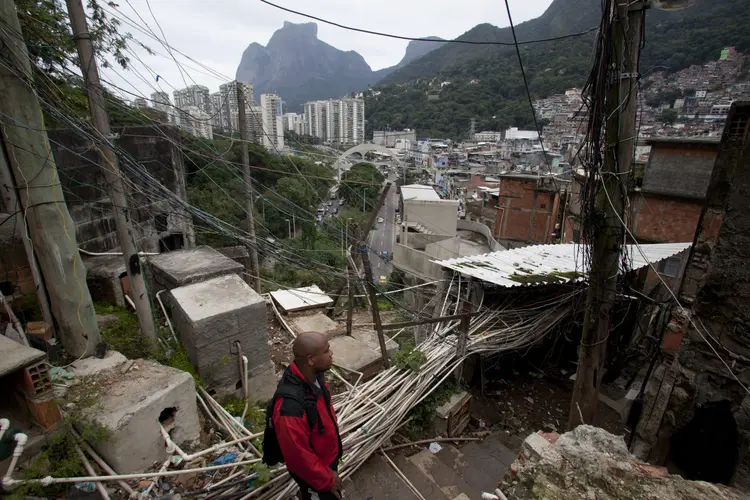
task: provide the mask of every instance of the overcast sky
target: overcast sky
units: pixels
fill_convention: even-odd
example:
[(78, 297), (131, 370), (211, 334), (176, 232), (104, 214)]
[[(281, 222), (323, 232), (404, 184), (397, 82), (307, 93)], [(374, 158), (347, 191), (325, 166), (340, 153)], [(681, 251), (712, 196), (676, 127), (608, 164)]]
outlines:
[[(132, 71), (104, 70), (105, 79), (131, 92), (148, 95), (155, 90), (162, 89), (171, 95), (173, 90), (194, 83), (205, 85), (214, 93), (219, 85), (233, 79), (243, 51), (252, 41), (266, 45), (273, 33), (287, 21), (298, 23), (311, 21), (303, 17), (282, 11), (256, 0), (120, 0), (119, 8), (112, 11), (123, 20), (122, 31), (126, 31), (160, 54), (151, 56), (139, 48), (133, 49), (142, 62), (132, 56)], [(437, 36), (448, 39), (455, 38), (480, 23), (489, 23), (501, 27), (509, 25), (503, 0), (273, 0), (277, 4), (346, 25), (414, 37)], [(353, 32), (318, 22), (318, 37), (336, 48), (358, 51), (374, 70), (394, 65), (403, 57), (408, 42)], [(553, 0), (509, 0), (515, 24), (540, 16)], [(183, 73), (161, 44), (130, 25), (128, 18), (143, 28), (144, 23), (172, 47), (217, 72), (218, 76), (173, 52), (174, 57), (183, 65)], [(162, 36), (155, 18), (164, 32)]]

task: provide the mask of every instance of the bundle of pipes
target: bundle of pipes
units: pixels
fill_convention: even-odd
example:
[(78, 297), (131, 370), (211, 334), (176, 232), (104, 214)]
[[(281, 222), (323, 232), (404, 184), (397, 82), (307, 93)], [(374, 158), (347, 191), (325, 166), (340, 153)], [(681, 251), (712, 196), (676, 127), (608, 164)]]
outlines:
[[(581, 291), (574, 291), (537, 304), (533, 306), (487, 309), (471, 318), (465, 354), (461, 357), (457, 350), (457, 321), (439, 324), (419, 347), (427, 359), (418, 371), (392, 367), (361, 384), (361, 377), (353, 384), (346, 382), (348, 390), (334, 396), (333, 401), (338, 417), (344, 452), (340, 473), (342, 478), (350, 477), (372, 454), (382, 450), (396, 430), (408, 423), (408, 412), (430, 395), (461, 363), (467, 356), (478, 353), (496, 353), (524, 349), (538, 342), (558, 327), (574, 310), (572, 298)], [(162, 427), (162, 433), (170, 455), (158, 473), (118, 475), (110, 468), (104, 468), (109, 475), (74, 478), (47, 478), (36, 480), (15, 480), (10, 477), (14, 467), (10, 468), (3, 482), (6, 487), (29, 482), (46, 484), (88, 481), (118, 481), (133, 495), (132, 490), (123, 481), (142, 477), (153, 478), (183, 473), (186, 469), (167, 471), (172, 454), (177, 454), (187, 463), (233, 446), (240, 450), (235, 463), (187, 469), (193, 471), (211, 471), (231, 469), (221, 480), (216, 475), (212, 482), (202, 489), (185, 495), (226, 500), (248, 500), (254, 498), (264, 500), (284, 500), (292, 497), (297, 488), (284, 466), (270, 469), (270, 481), (254, 488), (249, 484), (257, 475), (246, 470), (247, 466), (257, 464), (262, 456), (251, 441), (263, 433), (253, 433), (244, 426), (242, 419), (235, 418), (204, 390), (199, 387), (198, 402), (212, 423), (224, 431), (230, 440), (192, 454), (187, 454), (174, 443)], [(441, 310), (441, 316), (452, 307), (457, 311), (459, 303), (448, 303), (447, 297)], [(83, 443), (86, 451), (91, 452), (90, 447)], [(140, 496), (148, 496), (149, 492), (140, 492)]]
[[(536, 306), (516, 309), (512, 308), (497, 310), (489, 309), (473, 318), (470, 324), (466, 355), (460, 358), (457, 353), (456, 321), (438, 326), (418, 348), (426, 355), (426, 360), (418, 372), (392, 367), (364, 383), (356, 385), (333, 397), (338, 418), (345, 455), (339, 471), (342, 479), (350, 476), (374, 453), (383, 447), (399, 427), (407, 423), (409, 411), (430, 395), (461, 363), (466, 356), (477, 353), (490, 352), (495, 353), (526, 348), (541, 340), (555, 329), (573, 311), (572, 298), (577, 292), (573, 292)], [(264, 500), (292, 498), (297, 486), (288, 479), (284, 484), (257, 497)], [(442, 312), (451, 307), (444, 303)]]

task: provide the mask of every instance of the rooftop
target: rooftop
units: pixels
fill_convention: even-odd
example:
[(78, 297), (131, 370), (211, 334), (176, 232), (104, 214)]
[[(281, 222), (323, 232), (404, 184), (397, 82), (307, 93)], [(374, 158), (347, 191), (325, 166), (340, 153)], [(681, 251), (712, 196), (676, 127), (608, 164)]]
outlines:
[(666, 144), (693, 144), (697, 145), (704, 144), (714, 144), (718, 145), (720, 141), (720, 137), (650, 137), (645, 139), (645, 143), (650, 145), (663, 143)]
[(433, 201), (441, 201), (440, 197), (431, 186), (416, 184), (401, 186), (401, 195), (404, 200)]
[[(585, 274), (583, 246), (575, 244), (555, 244), (531, 246), (467, 257), (432, 261), (446, 268), (452, 269), (462, 274), (505, 287), (512, 287), (528, 285), (540, 285), (584, 280)], [(629, 259), (629, 269), (636, 270), (675, 255), (690, 247), (692, 242), (679, 243), (655, 244), (640, 245), (640, 250), (632, 245), (627, 246), (627, 255)]]

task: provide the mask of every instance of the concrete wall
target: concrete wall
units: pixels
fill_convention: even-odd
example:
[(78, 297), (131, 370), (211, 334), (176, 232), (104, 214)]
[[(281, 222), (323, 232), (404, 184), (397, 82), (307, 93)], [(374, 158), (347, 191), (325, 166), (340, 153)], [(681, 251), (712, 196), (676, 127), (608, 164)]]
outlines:
[(495, 226), (495, 237), (504, 245), (514, 242), (535, 243), (552, 243), (552, 234), (555, 230), (555, 225), (558, 221), (558, 215), (559, 195), (557, 191), (543, 190), (538, 189), (536, 180), (530, 179), (503, 178), (498, 204)]
[[(105, 252), (117, 249), (118, 245), (106, 184), (97, 153), (91, 141), (75, 131), (64, 129), (48, 130), (52, 150), (66, 197), (66, 202), (76, 226), (76, 235), (79, 246), (85, 250), (96, 252)], [(115, 144), (126, 151), (127, 155), (144, 167), (159, 182), (186, 201), (185, 175), (181, 152), (176, 144), (180, 141), (177, 129), (167, 125), (159, 126), (127, 127), (112, 131), (120, 135)], [(192, 220), (186, 217), (177, 203), (171, 203), (137, 191), (128, 193), (135, 200), (131, 204), (133, 222), (138, 248), (143, 251), (160, 252), (160, 237), (163, 241), (162, 246), (178, 243), (181, 237), (183, 244), (192, 239)], [(145, 186), (142, 180), (128, 173), (126, 167), (121, 169), (129, 181), (139, 186)]]
[(452, 200), (426, 201), (421, 200), (403, 200), (403, 221), (410, 225), (414, 225), (419, 224), (423, 226), (429, 231), (436, 234), (447, 235), (451, 237), (456, 235), (457, 215), (458, 200)]
[(411, 248), (424, 251), (427, 245), (440, 241), (442, 241), (450, 238), (450, 236), (442, 234), (431, 234), (408, 232), (403, 242), (402, 243), (407, 245)]
[(706, 193), (716, 158), (718, 143), (703, 142), (695, 143), (687, 141), (678, 143), (670, 142), (653, 142), (643, 181), (643, 191), (647, 192), (702, 199)]
[(503, 246), (493, 238), (491, 229), (484, 224), (478, 222), (467, 220), (463, 220), (459, 219), (457, 223), (457, 229), (462, 230), (469, 230), (483, 235), (486, 239), (491, 251), (495, 251), (506, 250)]
[(425, 279), (439, 279), (442, 272), (442, 268), (436, 264), (430, 262), (434, 257), (423, 251), (413, 249), (401, 244), (395, 244), (394, 249), (394, 257), (393, 262), (394, 266), (401, 270), (411, 274), (415, 274), (419, 277)]

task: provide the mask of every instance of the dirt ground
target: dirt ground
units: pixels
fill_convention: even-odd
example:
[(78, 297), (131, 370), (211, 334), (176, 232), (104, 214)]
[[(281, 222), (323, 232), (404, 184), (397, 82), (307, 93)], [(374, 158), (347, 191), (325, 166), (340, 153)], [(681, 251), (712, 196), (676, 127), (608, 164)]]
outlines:
[[(545, 378), (536, 378), (530, 375), (523, 375), (512, 381), (487, 381), (483, 395), (478, 388), (472, 390), (472, 415), (474, 424), (479, 426), (483, 425), (494, 430), (501, 430), (507, 438), (506, 445), (515, 450), (528, 434), (541, 430), (561, 433), (566, 431), (573, 381)], [(629, 437), (629, 430), (622, 422), (619, 414), (600, 402), (597, 421), (592, 423), (614, 434)]]

